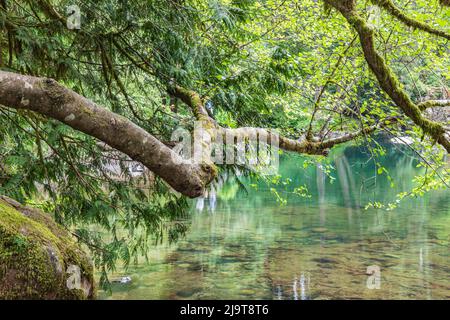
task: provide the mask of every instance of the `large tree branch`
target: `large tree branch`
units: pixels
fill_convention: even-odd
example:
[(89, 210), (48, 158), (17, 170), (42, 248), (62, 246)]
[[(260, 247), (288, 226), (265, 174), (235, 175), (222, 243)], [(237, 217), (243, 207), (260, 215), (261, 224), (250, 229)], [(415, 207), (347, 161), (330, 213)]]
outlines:
[(112, 147), (126, 154), (132, 159), (140, 162), (163, 179), (176, 190), (189, 197), (196, 197), (202, 195), (206, 186), (214, 177), (215, 172), (211, 165), (206, 163), (197, 164), (185, 160), (150, 134), (127, 119), (104, 108), (68, 89), (51, 79), (26, 76), (8, 72), (0, 71), (0, 104), (10, 108), (30, 110), (60, 121), (75, 129), (94, 137), (106, 143)]
[(346, 19), (353, 28), (357, 31), (365, 58), (371, 70), (376, 77), (381, 87), (391, 98), (402, 111), (417, 125), (422, 128), (423, 132), (431, 137), (440, 144), (450, 153), (450, 142), (447, 138), (445, 128), (440, 124), (424, 117), (419, 107), (414, 103), (403, 89), (397, 78), (380, 55), (375, 48), (374, 31), (358, 13), (355, 7), (355, 0), (325, 0), (327, 4), (338, 10)]
[(373, 3), (387, 11), (390, 14), (406, 25), (415, 29), (418, 29), (437, 36), (450, 40), (450, 33), (436, 29), (425, 23), (416, 20), (403, 13), (391, 0), (372, 0)]
[[(180, 99), (191, 108), (195, 117), (201, 124), (202, 128), (202, 132), (196, 135), (196, 140), (205, 146), (214, 141), (221, 134), (220, 141), (227, 143), (229, 141), (235, 141), (235, 137), (239, 141), (260, 141), (264, 141), (269, 145), (274, 143), (282, 150), (304, 154), (317, 155), (327, 155), (329, 150), (336, 145), (351, 141), (363, 135), (373, 133), (378, 129), (396, 121), (395, 118), (386, 119), (375, 125), (363, 128), (355, 132), (348, 133), (344, 133), (332, 139), (314, 141), (313, 137), (301, 139), (293, 139), (280, 135), (276, 132), (268, 129), (249, 127), (244, 127), (233, 129), (220, 127), (214, 120), (210, 118), (204, 106), (201, 98), (199, 94), (193, 90), (189, 90), (177, 85), (169, 88), (169, 92)], [(210, 149), (205, 149), (209, 156)], [(203, 159), (206, 163), (209, 158)]]

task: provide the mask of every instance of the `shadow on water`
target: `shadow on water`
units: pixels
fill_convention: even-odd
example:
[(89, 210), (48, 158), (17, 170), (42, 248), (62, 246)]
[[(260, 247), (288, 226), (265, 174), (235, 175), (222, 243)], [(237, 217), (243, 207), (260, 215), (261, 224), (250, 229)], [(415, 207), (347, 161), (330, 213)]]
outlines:
[[(191, 226), (185, 239), (174, 245), (162, 245), (150, 252), (150, 262), (131, 267), (127, 274), (134, 280), (129, 285), (113, 285), (113, 295), (105, 298), (124, 299), (365, 299), (450, 299), (450, 211), (449, 190), (435, 191), (421, 198), (404, 201), (397, 210), (389, 211), (363, 208), (370, 201), (390, 202), (394, 200), (397, 193), (408, 190), (412, 187), (412, 178), (420, 172), (414, 158), (393, 149), (383, 160), (383, 165), (388, 169), (395, 182), (394, 187), (385, 176), (376, 174), (377, 169), (363, 150), (352, 146), (331, 155), (331, 162), (335, 170), (327, 174), (323, 165), (316, 165), (303, 169), (303, 158), (298, 156), (283, 157), (279, 173), (292, 179), (291, 186), (306, 185), (312, 197), (307, 198), (287, 193), (287, 205), (282, 206), (276, 202), (274, 195), (258, 182), (258, 191), (249, 188), (249, 194), (239, 192), (239, 186), (232, 182), (220, 184), (210, 191), (207, 197), (193, 201)], [(380, 271), (372, 274), (371, 269)]]

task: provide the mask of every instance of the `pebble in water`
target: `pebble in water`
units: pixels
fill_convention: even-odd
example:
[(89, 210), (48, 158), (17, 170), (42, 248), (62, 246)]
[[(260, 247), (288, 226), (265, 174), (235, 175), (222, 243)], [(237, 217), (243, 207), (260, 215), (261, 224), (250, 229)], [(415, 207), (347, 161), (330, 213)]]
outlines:
[(176, 293), (177, 296), (184, 298), (188, 298), (199, 292), (203, 291), (202, 290), (201, 288), (191, 288), (189, 289), (181, 290)]
[(254, 290), (250, 289), (243, 289), (241, 290), (240, 291), (240, 292), (242, 295), (251, 296), (255, 295), (256, 292)]

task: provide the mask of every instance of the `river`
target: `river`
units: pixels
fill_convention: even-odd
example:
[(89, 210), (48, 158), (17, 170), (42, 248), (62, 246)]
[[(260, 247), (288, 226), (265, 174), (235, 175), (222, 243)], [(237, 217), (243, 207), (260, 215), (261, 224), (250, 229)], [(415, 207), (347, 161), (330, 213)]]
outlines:
[[(289, 177), (292, 181), (285, 187), (282, 183), (276, 188), (280, 196), (287, 198), (287, 203), (283, 205), (264, 183), (243, 179), (247, 194), (232, 178), (207, 198), (193, 200), (189, 229), (184, 239), (172, 245), (162, 243), (149, 252), (150, 262), (132, 266), (126, 271), (116, 273), (111, 277), (130, 276), (132, 281), (125, 284), (112, 284), (112, 296), (100, 291), (99, 297), (103, 299), (366, 299), (450, 299), (450, 189), (433, 191), (423, 197), (404, 200), (395, 210), (364, 209), (368, 202), (375, 201), (386, 203), (394, 201), (396, 193), (411, 190), (413, 177), (423, 169), (417, 168), (417, 161), (403, 152), (391, 150), (382, 163), (389, 170), (395, 185), (384, 175), (380, 175), (364, 149), (349, 147), (332, 153), (328, 161), (335, 168), (327, 174), (324, 166), (311, 164), (305, 169), (303, 156), (282, 156), (280, 168), (282, 179)], [(303, 197), (287, 192), (296, 186), (307, 186), (310, 196)]]

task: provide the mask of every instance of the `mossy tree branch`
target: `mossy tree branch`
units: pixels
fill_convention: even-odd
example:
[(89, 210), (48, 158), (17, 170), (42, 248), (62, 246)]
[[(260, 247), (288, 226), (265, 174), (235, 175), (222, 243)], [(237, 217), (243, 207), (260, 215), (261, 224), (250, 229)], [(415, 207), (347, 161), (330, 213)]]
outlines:
[(450, 107), (450, 100), (427, 100), (429, 101), (425, 101), (418, 104), (419, 109), (423, 111), (429, 108), (440, 107)]
[(424, 117), (420, 108), (410, 98), (393, 72), (382, 57), (377, 51), (375, 47), (374, 31), (358, 13), (356, 9), (356, 0), (347, 0), (343, 1), (337, 0), (325, 0), (328, 5), (334, 8), (341, 13), (358, 34), (366, 62), (373, 73), (376, 77), (381, 87), (407, 116), (428, 135), (445, 148), (448, 153), (450, 153), (450, 142), (447, 138), (445, 128), (439, 123), (430, 120)]
[(203, 103), (201, 96), (196, 92), (192, 90), (189, 90), (178, 85), (174, 85), (168, 89), (169, 93), (178, 98), (191, 108), (194, 115), (197, 120), (203, 120), (208, 121), (213, 120), (209, 116)]

